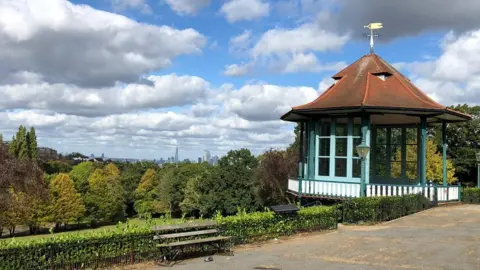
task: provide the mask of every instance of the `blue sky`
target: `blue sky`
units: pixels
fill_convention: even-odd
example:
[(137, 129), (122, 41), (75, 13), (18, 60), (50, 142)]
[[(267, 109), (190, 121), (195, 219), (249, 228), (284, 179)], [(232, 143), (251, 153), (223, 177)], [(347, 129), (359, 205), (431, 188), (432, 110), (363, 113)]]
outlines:
[(290, 107), (311, 101), (331, 84), (330, 76), (368, 52), (370, 47), (363, 26), (374, 21), (384, 22), (374, 51), (410, 77), (415, 84), (433, 98), (445, 105), (460, 103), (478, 104), (480, 100), (480, 18), (475, 10), (480, 10), (480, 1), (469, 0), (460, 7), (448, 0), (405, 1), (301, 0), (102, 0), (98, 1), (34, 0), (0, 0), (0, 38), (5, 41), (0, 47), (0, 112), (0, 132), (9, 139), (20, 124), (37, 127), (41, 145), (55, 148), (62, 152), (79, 151), (117, 157), (156, 158), (172, 156), (176, 145), (180, 148), (180, 157), (195, 159), (206, 149), (217, 155), (225, 154), (228, 150), (247, 147), (257, 155), (270, 148), (283, 148), (293, 141), (292, 125), (278, 120)]

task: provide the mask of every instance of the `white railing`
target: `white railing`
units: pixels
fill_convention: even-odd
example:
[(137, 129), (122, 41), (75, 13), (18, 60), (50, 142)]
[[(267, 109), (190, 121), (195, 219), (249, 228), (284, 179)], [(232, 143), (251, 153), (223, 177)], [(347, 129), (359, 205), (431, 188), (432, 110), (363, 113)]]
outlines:
[[(360, 197), (360, 183), (337, 182), (333, 182), (313, 180), (302, 180), (302, 186), (301, 191), (302, 195), (311, 196), (333, 197), (338, 198), (345, 198)], [(288, 190), (298, 193), (298, 180), (289, 179)]]
[(288, 190), (298, 193), (299, 182), (298, 180), (290, 179), (288, 181)]
[(431, 185), (423, 186), (396, 185), (380, 184), (367, 184), (366, 189), (366, 197), (393, 196), (399, 196), (413, 194), (422, 194), (426, 197), (431, 201), (435, 201), (435, 189), (437, 193), (437, 198), (439, 202), (452, 201), (459, 201), (459, 186), (435, 186)]
[[(425, 186), (403, 185), (373, 184), (366, 184), (366, 196), (369, 197), (392, 196), (399, 196), (413, 194), (422, 194), (431, 201), (435, 201), (435, 192), (439, 203), (440, 202), (453, 201), (459, 201), (459, 186), (446, 186), (448, 187), (429, 185)], [(360, 197), (360, 183), (339, 182), (312, 180), (302, 180), (300, 193), (299, 190), (300, 184), (297, 179), (289, 179), (288, 184), (288, 190), (295, 193), (299, 193), (305, 196), (312, 196), (338, 198), (349, 198)]]

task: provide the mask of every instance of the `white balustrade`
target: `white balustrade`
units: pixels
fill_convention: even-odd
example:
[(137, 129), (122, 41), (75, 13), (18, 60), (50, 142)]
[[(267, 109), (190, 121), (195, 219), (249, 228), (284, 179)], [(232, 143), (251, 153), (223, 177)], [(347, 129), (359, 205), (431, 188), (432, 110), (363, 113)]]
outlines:
[[(413, 194), (422, 194), (431, 201), (435, 201), (435, 191), (437, 194), (437, 198), (439, 202), (453, 201), (459, 201), (459, 186), (446, 186), (448, 187), (427, 185), (428, 186), (398, 185), (372, 184), (366, 184), (366, 197), (393, 196), (399, 196)], [(300, 193), (304, 195), (321, 197), (346, 198), (360, 197), (360, 183), (335, 182), (306, 180), (302, 180), (302, 188)], [(295, 179), (288, 179), (288, 190), (299, 193), (299, 181)]]

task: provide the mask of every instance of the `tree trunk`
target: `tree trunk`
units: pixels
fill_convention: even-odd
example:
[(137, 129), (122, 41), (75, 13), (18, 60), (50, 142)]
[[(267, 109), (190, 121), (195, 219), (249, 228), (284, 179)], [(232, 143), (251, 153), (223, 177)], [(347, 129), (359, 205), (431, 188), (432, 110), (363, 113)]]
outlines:
[(11, 237), (13, 237), (15, 233), (16, 226), (13, 226), (9, 228), (9, 233)]

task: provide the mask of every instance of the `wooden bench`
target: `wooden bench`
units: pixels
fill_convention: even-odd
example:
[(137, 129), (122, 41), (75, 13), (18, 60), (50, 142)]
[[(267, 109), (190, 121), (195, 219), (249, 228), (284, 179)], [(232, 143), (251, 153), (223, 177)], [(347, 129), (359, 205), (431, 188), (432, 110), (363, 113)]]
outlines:
[(212, 247), (218, 252), (232, 253), (230, 251), (231, 246), (230, 237), (221, 236), (216, 221), (202, 221), (200, 222), (194, 222), (190, 223), (155, 226), (152, 229), (156, 235), (155, 234), (154, 239), (161, 242), (156, 246), (161, 249), (162, 252), (158, 262), (163, 265), (169, 266), (174, 264), (177, 257), (182, 254), (186, 254), (187, 250), (198, 251), (204, 251), (205, 247)]

